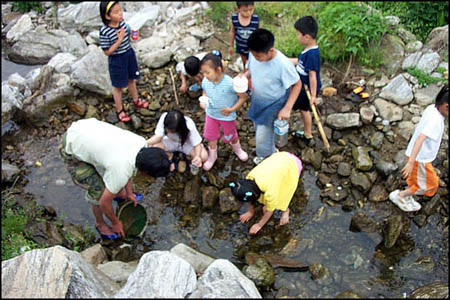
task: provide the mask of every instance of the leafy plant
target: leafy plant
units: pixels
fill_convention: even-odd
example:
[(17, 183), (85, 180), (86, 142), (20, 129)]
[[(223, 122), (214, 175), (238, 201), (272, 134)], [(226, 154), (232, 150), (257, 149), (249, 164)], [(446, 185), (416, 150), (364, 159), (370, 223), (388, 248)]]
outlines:
[(234, 3), (226, 2), (209, 2), (210, 7), (206, 11), (206, 17), (213, 21), (218, 27), (224, 29), (222, 30), (227, 31), (230, 29), (231, 17), (232, 7), (230, 6), (235, 4)]
[(42, 6), (40, 1), (13, 1), (11, 2), (12, 4), (13, 10), (18, 11), (19, 11), (22, 13), (26, 13), (32, 10), (34, 10), (40, 13), (44, 10)]
[(448, 81), (441, 78), (435, 77), (432, 76), (421, 70), (417, 68), (408, 68), (407, 71), (408, 73), (416, 78), (417, 78), (419, 85), (423, 87), (427, 87), (429, 84), (441, 82), (448, 83)]

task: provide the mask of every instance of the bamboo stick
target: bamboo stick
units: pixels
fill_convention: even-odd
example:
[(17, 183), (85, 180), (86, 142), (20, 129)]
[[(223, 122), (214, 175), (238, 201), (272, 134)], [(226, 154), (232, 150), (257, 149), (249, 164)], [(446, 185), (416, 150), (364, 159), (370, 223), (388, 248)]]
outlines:
[(330, 146), (323, 128), (319, 117), (316, 110), (315, 104), (312, 103), (310, 92), (308, 87), (306, 84), (304, 85), (307, 96), (309, 100), (316, 123), (319, 129), (320, 134), (325, 146), (327, 150), (328, 152), (330, 148)]

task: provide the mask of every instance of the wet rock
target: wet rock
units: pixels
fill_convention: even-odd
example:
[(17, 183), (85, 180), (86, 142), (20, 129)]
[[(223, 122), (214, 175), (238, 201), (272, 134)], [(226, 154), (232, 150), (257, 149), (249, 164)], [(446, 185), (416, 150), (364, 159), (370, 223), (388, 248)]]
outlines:
[(384, 186), (380, 185), (374, 185), (370, 191), (368, 199), (373, 202), (380, 202), (387, 201), (388, 199), (388, 194)]
[(201, 192), (202, 202), (202, 206), (205, 208), (213, 208), (215, 205), (219, 196), (219, 191), (216, 187), (210, 186), (206, 186), (208, 187), (202, 187)]
[(435, 194), (431, 199), (430, 201), (425, 204), (422, 208), (422, 212), (427, 216), (434, 214), (439, 206), (440, 202), (440, 196), (439, 194)]
[(383, 160), (378, 160), (380, 161), (377, 161), (376, 165), (375, 165), (378, 172), (379, 172), (385, 176), (387, 177), (398, 169), (398, 167), (396, 164), (389, 162), (387, 162)]
[(360, 117), (359, 113), (334, 113), (336, 114), (331, 114), (327, 116), (326, 123), (328, 125), (334, 129), (340, 129), (354, 127), (359, 127), (362, 125), (360, 121)]
[(85, 261), (95, 266), (104, 262), (108, 260), (107, 259), (106, 253), (101, 244), (95, 244), (95, 245), (84, 250), (80, 253), (80, 254)]
[(435, 281), (435, 282), (422, 286), (412, 292), (410, 296), (412, 298), (448, 298), (449, 294), (449, 289), (448, 284), (442, 283), (444, 282)]
[(313, 279), (315, 280), (327, 277), (330, 274), (328, 268), (319, 263), (316, 263), (309, 266), (309, 271)]
[(336, 298), (346, 299), (359, 298), (365, 298), (350, 290), (346, 290), (346, 291), (340, 293), (336, 295)]
[(384, 238), (384, 245), (386, 248), (390, 248), (394, 246), (397, 241), (397, 240), (401, 233), (403, 228), (402, 216), (400, 215), (392, 215), (394, 216), (390, 216), (385, 227)]
[(113, 108), (113, 110), (111, 110), (107, 113), (106, 118), (105, 116), (107, 122), (110, 123), (114, 124), (118, 122), (119, 122), (119, 120), (117, 116), (116, 112)]
[(111, 260), (116, 260), (120, 261), (127, 262), (131, 261), (135, 259), (133, 252), (132, 246), (130, 244), (122, 243), (121, 245), (112, 249), (111, 254)]
[(318, 181), (317, 181), (320, 185), (324, 186), (330, 183), (331, 179), (331, 178), (323, 173), (320, 173), (317, 178), (318, 178)]
[(231, 192), (231, 188), (227, 187), (229, 188), (222, 189), (219, 194), (219, 201), (220, 209), (222, 213), (229, 213), (238, 211), (241, 205)]
[(1, 170), (1, 176), (2, 182), (4, 182), (13, 183), (14, 181), (20, 173), (20, 169), (16, 166), (8, 163), (3, 160), (2, 159)]
[(207, 172), (206, 175), (206, 177), (209, 183), (214, 186), (220, 189), (221, 188), (222, 188), (224, 184), (224, 180), (222, 177), (214, 175), (212, 172)]
[(170, 252), (177, 255), (185, 260), (194, 268), (197, 273), (204, 273), (208, 266), (214, 262), (214, 258), (199, 252), (189, 247), (181, 243), (171, 248)]
[(101, 272), (91, 265), (84, 261), (79, 253), (72, 251), (60, 246), (57, 246), (49, 248), (43, 249), (38, 249), (26, 252), (22, 255), (2, 262), (2, 298), (111, 298), (118, 289), (117, 285)]
[(299, 240), (296, 238), (290, 238), (289, 242), (286, 244), (280, 252), (280, 255), (289, 255), (293, 253), (296, 249), (298, 244), (299, 244)]
[(424, 214), (419, 214), (415, 216), (414, 216), (413, 220), (416, 225), (420, 228), (421, 228), (426, 225), (427, 221), (427, 216)]
[(369, 108), (371, 107), (366, 106), (362, 106), (360, 109), (360, 113), (361, 119), (364, 124), (370, 124), (372, 121), (374, 117), (374, 113), (372, 109)]
[(18, 40), (20, 36), (29, 31), (33, 28), (33, 25), (30, 16), (27, 14), (23, 14), (18, 20), (13, 27), (9, 30), (8, 31), (6, 35), (7, 40), (10, 44)]
[(196, 177), (186, 183), (184, 191), (184, 199), (185, 203), (194, 203), (194, 204), (198, 203), (199, 198), (200, 194), (199, 195), (200, 189), (200, 184), (198, 176)]
[(199, 278), (197, 284), (197, 289), (187, 298), (262, 298), (254, 283), (250, 279), (243, 275), (237, 267), (227, 260), (221, 259), (216, 259), (205, 271)]
[(364, 193), (368, 191), (369, 191), (370, 188), (372, 184), (371, 183), (366, 175), (367, 174), (361, 173), (363, 172), (358, 172), (353, 169), (350, 178), (350, 180), (353, 186), (360, 190), (360, 191)]
[(363, 171), (368, 171), (372, 168), (373, 164), (369, 154), (369, 148), (360, 146), (352, 149), (352, 156), (354, 160), (355, 164), (357, 168)]
[(393, 79), (391, 81), (388, 85), (383, 88), (379, 96), (382, 98), (392, 101), (399, 105), (404, 105), (410, 103), (413, 99), (413, 94), (412, 89), (408, 83), (402, 75), (403, 74), (399, 74)]
[(347, 198), (348, 197), (348, 193), (346, 189), (338, 189), (341, 187), (333, 187), (335, 186), (331, 187), (328, 191), (321, 193), (322, 198), (323, 197), (327, 197), (336, 202), (339, 202)]
[(244, 267), (243, 270), (244, 275), (254, 282), (257, 286), (268, 287), (274, 283), (275, 279), (275, 273), (273, 269), (270, 265), (266, 260), (262, 258), (258, 258), (254, 264)]
[(361, 211), (357, 211), (352, 217), (349, 230), (355, 232), (362, 232), (371, 233), (376, 232), (380, 229), (380, 225), (372, 218), (367, 215), (363, 212)]
[(117, 292), (114, 296), (116, 298), (141, 297), (150, 298), (183, 298), (195, 290), (197, 281), (194, 268), (185, 260), (174, 254), (167, 251), (152, 251), (146, 253), (140, 258), (139, 263), (136, 269), (129, 277), (127, 282), (124, 287)]
[(154, 101), (150, 102), (150, 103), (147, 109), (153, 111), (158, 111), (161, 107), (160, 103), (157, 101)]
[(68, 101), (67, 104), (66, 104), (70, 111), (74, 112), (75, 113), (80, 116), (84, 116), (86, 112), (87, 108), (86, 109), (86, 104), (80, 101)]
[(132, 114), (131, 117), (131, 122), (134, 129), (137, 130), (141, 128), (142, 126), (142, 122), (140, 118), (134, 114)]
[(307, 270), (308, 266), (304, 263), (294, 259), (292, 259), (275, 254), (258, 254), (250, 252), (245, 255), (245, 260), (248, 265), (252, 265), (257, 264), (258, 259), (262, 258), (268, 262), (273, 268), (283, 267), (281, 268), (289, 269), (294, 270), (292, 269), (301, 270)]
[(318, 151), (313, 151), (315, 150), (311, 148), (307, 148), (302, 151), (302, 160), (306, 163), (308, 163), (314, 166), (314, 168), (319, 169), (321, 168), (322, 156), (322, 154)]
[(398, 121), (402, 120), (403, 116), (403, 112), (402, 108), (397, 105), (394, 104), (380, 98), (377, 98), (374, 102), (374, 104), (379, 114), (383, 119), (388, 120), (391, 122)]
[(430, 53), (427, 53), (422, 56), (417, 64), (416, 68), (417, 68), (423, 71), (428, 74), (429, 74), (436, 69), (439, 64), (440, 60), (440, 57), (438, 53), (434, 52)]

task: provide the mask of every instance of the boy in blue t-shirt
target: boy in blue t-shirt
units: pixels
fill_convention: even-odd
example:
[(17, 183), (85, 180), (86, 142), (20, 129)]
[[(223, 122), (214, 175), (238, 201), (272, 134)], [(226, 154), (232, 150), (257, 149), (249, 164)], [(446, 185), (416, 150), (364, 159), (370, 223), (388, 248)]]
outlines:
[(232, 14), (232, 22), (230, 30), (230, 41), (229, 54), (233, 56), (233, 47), (235, 39), (236, 41), (236, 53), (240, 54), (244, 67), (244, 72), (245, 70), (249, 55), (249, 50), (247, 46), (247, 41), (249, 37), (253, 32), (259, 28), (259, 16), (256, 14), (254, 14), (254, 1), (237, 1), (238, 12)]
[(301, 89), (301, 83), (300, 78), (291, 61), (282, 53), (273, 47), (274, 43), (274, 37), (272, 33), (265, 29), (258, 29), (252, 33), (247, 42), (250, 51), (248, 65), (248, 70), (238, 76), (244, 76), (251, 77), (251, 81), (252, 89), (250, 106), (248, 114), (250, 118), (255, 124), (256, 142), (256, 156), (253, 161), (257, 164), (265, 158), (276, 151), (274, 141), (274, 130), (273, 125), (276, 118), (283, 120), (289, 120), (291, 111)]
[[(319, 92), (321, 87), (320, 72), (320, 51), (316, 41), (318, 26), (316, 20), (310, 16), (306, 16), (299, 19), (294, 25), (297, 32), (297, 37), (300, 44), (305, 46), (304, 50), (299, 54), (298, 58), (291, 58), (290, 60), (296, 65), (296, 69), (300, 76), (302, 86), (307, 85), (311, 94), (311, 102), (315, 105), (317, 95)], [(299, 110), (304, 122), (304, 132), (298, 131), (293, 131), (293, 136), (301, 140), (308, 146), (312, 140), (312, 125), (311, 108), (310, 103), (304, 88), (302, 88), (298, 98), (293, 107), (294, 110)]]

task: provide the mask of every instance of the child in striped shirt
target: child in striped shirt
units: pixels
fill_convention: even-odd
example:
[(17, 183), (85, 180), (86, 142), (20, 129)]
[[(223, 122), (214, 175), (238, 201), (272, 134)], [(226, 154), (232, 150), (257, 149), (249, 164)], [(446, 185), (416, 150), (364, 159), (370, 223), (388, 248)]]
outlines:
[(221, 58), (213, 54), (208, 54), (201, 60), (201, 70), (204, 76), (202, 82), (203, 96), (209, 97), (209, 102), (207, 106), (200, 104), (201, 107), (206, 110), (205, 124), (204, 129), (204, 138), (208, 140), (208, 144), (209, 152), (208, 159), (203, 165), (204, 171), (209, 171), (212, 167), (217, 158), (217, 146), (220, 135), (220, 127), (222, 127), (223, 133), (223, 143), (231, 143), (233, 151), (241, 161), (246, 161), (248, 157), (247, 153), (242, 150), (239, 140), (236, 128), (236, 111), (246, 100), (246, 93), (236, 93), (233, 88), (233, 81), (230, 76), (224, 73)]
[(116, 111), (118, 119), (123, 122), (131, 121), (129, 115), (124, 111), (122, 103), (122, 89), (127, 87), (131, 95), (135, 107), (144, 108), (148, 107), (148, 103), (144, 100), (139, 99), (136, 84), (136, 80), (140, 79), (140, 74), (135, 53), (131, 46), (129, 38), (130, 34), (130, 27), (124, 22), (122, 9), (118, 1), (102, 1), (100, 4), (100, 14), (104, 24), (101, 28), (99, 37), (100, 41), (100, 46), (104, 52), (108, 57), (109, 72), (113, 88), (113, 96), (116, 107)]

